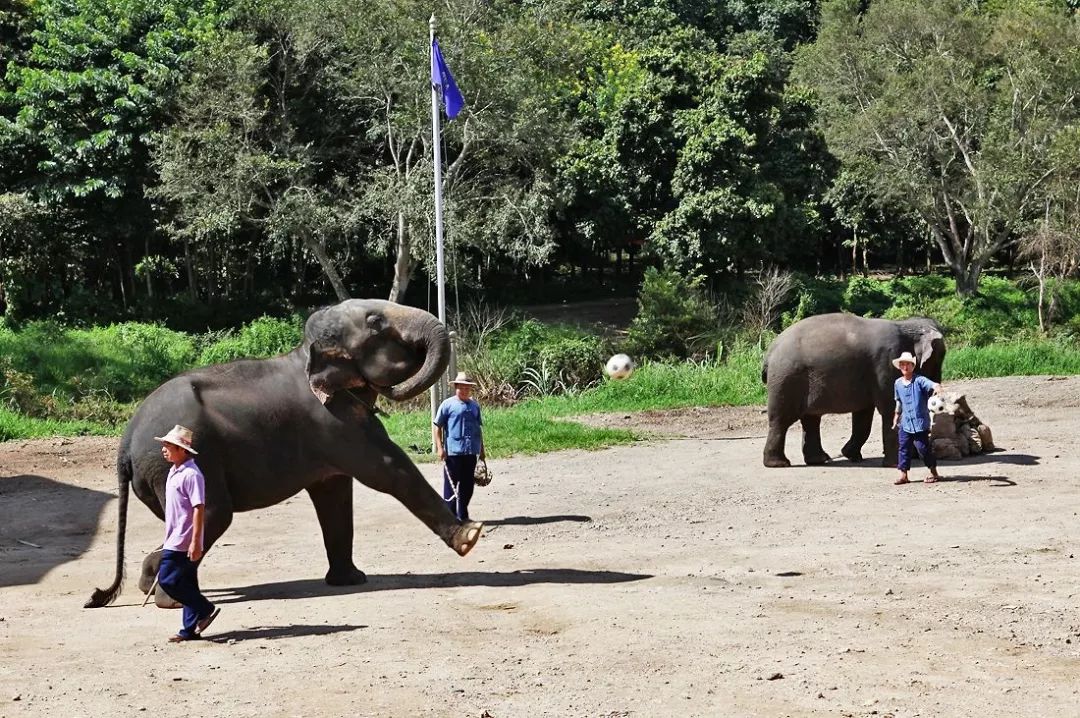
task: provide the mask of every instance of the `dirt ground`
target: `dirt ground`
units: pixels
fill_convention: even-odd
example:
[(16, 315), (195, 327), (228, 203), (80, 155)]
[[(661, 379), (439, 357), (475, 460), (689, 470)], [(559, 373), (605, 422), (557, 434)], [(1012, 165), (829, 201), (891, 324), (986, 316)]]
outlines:
[[(43, 716), (490, 716), (1076, 716), (1080, 702), (1080, 560), (1075, 559), (1080, 490), (1076, 437), (1080, 431), (1080, 378), (1031, 377), (958, 383), (1003, 450), (943, 466), (946, 482), (893, 487), (894, 471), (879, 468), (880, 439), (870, 440), (867, 463), (766, 470), (760, 465), (765, 423), (760, 408), (692, 410), (588, 419), (647, 430), (653, 438), (628, 447), (492, 461), (496, 481), (476, 494), (473, 514), (487, 522), (486, 534), (471, 555), (459, 559), (396, 502), (357, 485), (355, 556), (371, 579), (366, 586), (342, 589), (324, 585), (325, 559), (313, 509), (303, 495), (268, 510), (240, 515), (202, 567), (201, 582), (223, 611), (204, 641), (170, 646), (165, 640), (178, 626), (179, 612), (143, 607), (134, 580), (143, 554), (160, 543), (161, 525), (136, 498), (129, 507), (127, 581), (117, 606), (82, 610), (93, 588), (111, 581), (116, 539), (115, 440), (97, 438), (0, 444), (0, 717)], [(837, 455), (847, 433), (843, 416), (825, 421), (826, 449)], [(799, 432), (791, 431), (788, 457), (799, 463)], [(434, 483), (435, 466), (422, 467)]]

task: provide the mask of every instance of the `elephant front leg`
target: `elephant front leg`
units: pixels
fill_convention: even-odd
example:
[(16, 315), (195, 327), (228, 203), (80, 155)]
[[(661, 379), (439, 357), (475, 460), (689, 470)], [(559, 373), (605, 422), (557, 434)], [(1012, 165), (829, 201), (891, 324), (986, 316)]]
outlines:
[(394, 497), (460, 555), (465, 556), (477, 542), (481, 534), (482, 523), (470, 521), (461, 522), (450, 510), (445, 500), (431, 486), (401, 448), (384, 436), (365, 456), (382, 456), (378, 459), (358, 461), (351, 473), (366, 486)]
[(352, 478), (348, 476), (335, 476), (319, 482), (307, 488), (319, 521), (329, 565), (325, 580), (328, 585), (354, 585), (366, 583), (367, 579), (366, 574), (354, 565), (352, 558), (353, 525)]
[(892, 427), (893, 416), (892, 411), (892, 406), (887, 412), (881, 412), (881, 423), (884, 454), (882, 464), (883, 467), (895, 467), (898, 462), (898, 451), (899, 445), (897, 429)]
[(861, 450), (868, 439), (871, 432), (875, 410), (873, 407), (852, 413), (852, 435), (842, 449), (842, 454), (852, 462), (861, 462), (863, 458)]
[(829, 462), (831, 457), (822, 449), (820, 429), (821, 415), (807, 415), (800, 419), (803, 431), (803, 450), (804, 460), (807, 465), (821, 465)]

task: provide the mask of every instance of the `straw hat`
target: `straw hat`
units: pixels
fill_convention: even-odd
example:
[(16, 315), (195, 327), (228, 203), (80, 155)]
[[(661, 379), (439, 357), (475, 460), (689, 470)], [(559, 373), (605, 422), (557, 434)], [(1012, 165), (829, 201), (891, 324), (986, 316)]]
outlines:
[(461, 385), (477, 386), (476, 382), (472, 378), (468, 373), (459, 371), (454, 379), (449, 383), (454, 385), (463, 384)]
[(169, 443), (184, 449), (195, 456), (199, 453), (192, 447), (193, 437), (193, 433), (190, 429), (178, 424), (173, 427), (164, 437), (154, 437), (155, 441), (164, 442)]
[(900, 362), (908, 362), (912, 364), (912, 365), (916, 365), (917, 363), (916, 359), (911, 352), (904, 351), (898, 358), (892, 360), (893, 366), (900, 370)]

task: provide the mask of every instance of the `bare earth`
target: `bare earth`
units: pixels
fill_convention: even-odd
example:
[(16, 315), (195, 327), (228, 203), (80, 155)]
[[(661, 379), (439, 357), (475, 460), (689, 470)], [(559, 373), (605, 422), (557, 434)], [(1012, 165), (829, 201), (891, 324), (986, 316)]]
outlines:
[[(203, 642), (168, 645), (180, 614), (147, 606), (133, 584), (142, 555), (159, 544), (162, 525), (133, 496), (129, 510), (127, 580), (118, 605), (97, 611), (80, 608), (93, 588), (111, 580), (116, 536), (115, 440), (94, 438), (0, 444), (0, 717), (41, 716), (371, 716), (1076, 716), (1080, 707), (1080, 560), (1075, 559), (1080, 490), (1076, 437), (1080, 431), (1080, 378), (1032, 377), (957, 383), (1004, 450), (943, 467), (948, 481), (893, 487), (894, 471), (879, 468), (880, 438), (871, 438), (867, 463), (768, 471), (760, 465), (765, 423), (760, 408), (697, 410), (603, 417), (602, 422), (648, 430), (654, 438), (631, 447), (494, 461), (495, 483), (477, 492), (473, 514), (488, 521), (484, 537), (470, 557), (458, 558), (392, 499), (356, 486), (356, 557), (371, 582), (353, 590), (322, 584), (326, 563), (314, 512), (303, 494), (270, 510), (240, 515), (200, 571), (203, 587), (223, 611)], [(847, 434), (845, 417), (825, 421), (826, 449), (837, 453)], [(788, 457), (801, 464), (798, 429), (789, 436)], [(435, 466), (422, 467), (434, 484)]]

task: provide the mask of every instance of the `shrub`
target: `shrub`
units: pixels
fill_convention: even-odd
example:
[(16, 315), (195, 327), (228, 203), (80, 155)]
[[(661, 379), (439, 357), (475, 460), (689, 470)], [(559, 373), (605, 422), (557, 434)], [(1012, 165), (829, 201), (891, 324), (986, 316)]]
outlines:
[[(487, 381), (490, 385), (515, 387), (517, 394), (558, 393), (588, 385), (598, 380), (608, 347), (602, 338), (577, 328), (565, 325), (546, 325), (534, 320), (524, 320), (493, 333), (485, 367), (489, 374)], [(459, 366), (467, 366), (459, 360)]]
[(259, 318), (242, 328), (234, 334), (226, 333), (201, 351), (198, 360), (199, 365), (221, 364), (238, 359), (251, 358), (266, 358), (290, 352), (303, 341), (304, 319), (298, 315), (285, 319), (277, 319), (265, 316)]
[(843, 294), (842, 305), (844, 310), (860, 316), (881, 317), (893, 304), (893, 299), (888, 290), (890, 285), (886, 282), (858, 275), (852, 275), (849, 280)]
[(718, 321), (716, 308), (708, 301), (703, 288), (703, 278), (699, 276), (685, 276), (672, 270), (659, 270), (650, 267), (645, 274), (638, 298), (638, 312), (629, 327), (625, 350), (636, 358), (687, 358), (704, 345), (711, 348)]

